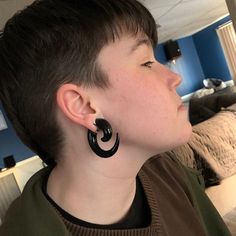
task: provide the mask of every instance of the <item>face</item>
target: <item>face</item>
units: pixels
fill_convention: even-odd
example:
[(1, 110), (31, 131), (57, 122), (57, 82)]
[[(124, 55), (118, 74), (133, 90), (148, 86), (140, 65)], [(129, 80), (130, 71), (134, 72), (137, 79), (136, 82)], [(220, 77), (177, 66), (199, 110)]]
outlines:
[(191, 127), (187, 119), (187, 110), (182, 104), (181, 99), (176, 92), (177, 87), (181, 81), (180, 77), (166, 68), (155, 60), (152, 46), (146, 37), (142, 36), (135, 38), (126, 36), (119, 39), (103, 48), (98, 57), (98, 62), (103, 70), (108, 76), (110, 83), (110, 87), (101, 92), (101, 89), (95, 96), (100, 107), (102, 115), (112, 124), (114, 131), (119, 133), (122, 145), (128, 147), (136, 147), (152, 155), (171, 149), (185, 142), (189, 139), (191, 132)]

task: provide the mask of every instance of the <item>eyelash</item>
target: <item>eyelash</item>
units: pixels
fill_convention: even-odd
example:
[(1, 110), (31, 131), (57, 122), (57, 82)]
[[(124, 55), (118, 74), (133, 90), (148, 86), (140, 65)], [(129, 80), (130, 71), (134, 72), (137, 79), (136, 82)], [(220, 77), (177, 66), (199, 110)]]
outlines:
[(149, 62), (145, 62), (145, 63), (141, 65), (149, 68), (152, 68), (152, 64), (155, 62), (152, 61), (147, 61)]

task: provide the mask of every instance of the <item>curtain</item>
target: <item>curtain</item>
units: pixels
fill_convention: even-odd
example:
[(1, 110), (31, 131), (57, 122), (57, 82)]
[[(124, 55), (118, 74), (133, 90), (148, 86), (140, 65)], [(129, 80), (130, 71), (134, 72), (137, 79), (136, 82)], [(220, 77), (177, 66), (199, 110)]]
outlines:
[(234, 81), (235, 86), (236, 84), (236, 36), (234, 28), (232, 22), (227, 22), (216, 29), (216, 31), (220, 40), (221, 45), (223, 49), (228, 65), (231, 75), (231, 76)]

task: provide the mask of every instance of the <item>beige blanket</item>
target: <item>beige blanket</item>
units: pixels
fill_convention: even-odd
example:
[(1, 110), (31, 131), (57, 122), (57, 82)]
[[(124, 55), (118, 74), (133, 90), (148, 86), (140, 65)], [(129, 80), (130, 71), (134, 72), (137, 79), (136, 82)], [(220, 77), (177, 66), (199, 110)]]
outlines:
[[(230, 108), (230, 111), (225, 110), (218, 113), (213, 117), (203, 122), (193, 126), (193, 131), (192, 136), (188, 143), (177, 148), (171, 151), (164, 154), (165, 155), (173, 155), (179, 159), (183, 164), (189, 167), (197, 169), (204, 167), (201, 164), (205, 162), (208, 163), (210, 167), (218, 176), (221, 179), (228, 177), (236, 173), (236, 111)], [(199, 164), (201, 165), (199, 168)]]
[(223, 111), (218, 113), (212, 118), (197, 125), (193, 127), (193, 134), (188, 144), (191, 148), (197, 154), (207, 162), (213, 170), (217, 173), (220, 178), (225, 178), (230, 176), (236, 173), (236, 112), (230, 111)]

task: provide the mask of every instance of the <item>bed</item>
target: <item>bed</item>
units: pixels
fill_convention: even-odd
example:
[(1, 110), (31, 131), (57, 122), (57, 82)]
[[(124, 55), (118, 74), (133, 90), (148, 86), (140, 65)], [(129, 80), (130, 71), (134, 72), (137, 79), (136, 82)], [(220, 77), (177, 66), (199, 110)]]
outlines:
[(189, 117), (193, 127), (193, 131), (192, 136), (188, 143), (164, 154), (171, 155), (175, 155), (184, 165), (198, 170), (202, 173), (205, 182), (206, 192), (209, 197), (225, 221), (231, 231), (232, 235), (236, 236), (236, 86), (226, 88), (221, 91), (199, 98), (192, 98), (189, 103)]
[(189, 102), (189, 118), (192, 125), (195, 125), (208, 119), (215, 115), (217, 112), (221, 111), (222, 108), (225, 108), (231, 105), (236, 103), (236, 86), (229, 86), (227, 87), (214, 93), (199, 98), (193, 95)]

